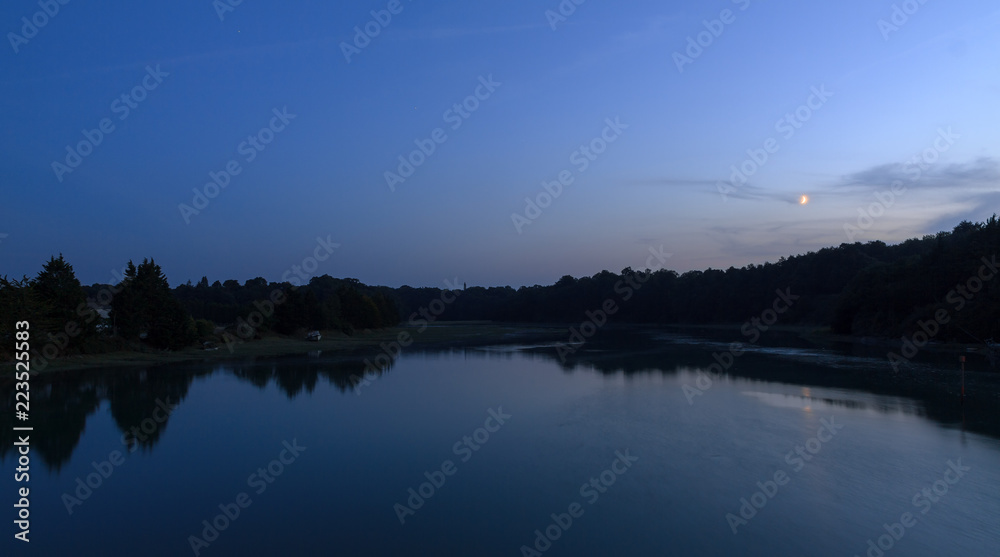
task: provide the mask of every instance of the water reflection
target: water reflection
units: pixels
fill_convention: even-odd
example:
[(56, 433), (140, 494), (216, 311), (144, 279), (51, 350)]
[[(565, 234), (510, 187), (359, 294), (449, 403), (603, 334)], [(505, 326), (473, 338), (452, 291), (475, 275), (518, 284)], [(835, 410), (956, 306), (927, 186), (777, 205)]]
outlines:
[[(370, 355), (357, 355), (324, 359), (319, 355), (221, 364), (195, 364), (138, 369), (90, 370), (46, 374), (32, 379), (31, 424), (34, 430), (32, 447), (50, 472), (58, 473), (70, 459), (81, 438), (89, 418), (107, 402), (113, 422), (122, 435), (122, 442), (131, 450), (151, 451), (168, 427), (171, 408), (183, 403), (194, 379), (215, 374), (229, 374), (262, 390), (273, 384), (290, 399), (313, 392), (319, 381), (326, 381), (342, 393), (357, 392), (364, 384), (390, 371), (394, 362), (384, 368), (366, 367), (365, 360)], [(13, 428), (15, 423), (13, 382), (0, 387), (0, 462), (13, 453), (15, 440)]]
[[(107, 401), (112, 419), (129, 449), (153, 450), (166, 430), (170, 416), (162, 407), (182, 404), (195, 378), (224, 373), (263, 390), (273, 385), (289, 399), (311, 394), (322, 381), (334, 386), (341, 394), (357, 393), (394, 367), (395, 360), (379, 370), (364, 363), (373, 360), (372, 353), (339, 354), (315, 352), (307, 355), (212, 364), (191, 364), (150, 368), (56, 373), (32, 379), (32, 425), (37, 433), (33, 447), (49, 470), (56, 473), (68, 462), (80, 440), (88, 419)], [(1000, 374), (969, 373), (976, 389), (963, 406), (959, 402), (951, 374), (943, 372), (925, 373), (918, 377), (900, 377), (884, 371), (879, 360), (858, 355), (854, 347), (842, 350), (801, 346), (753, 347), (736, 360), (724, 376), (769, 387), (749, 390), (747, 394), (769, 404), (815, 409), (824, 405), (924, 417), (948, 425), (1000, 438), (1000, 419), (992, 409), (1000, 392)], [(720, 341), (699, 342), (696, 338), (613, 330), (594, 339), (563, 361), (552, 344), (426, 349), (423, 354), (459, 354), (468, 359), (499, 359), (530, 358), (556, 363), (567, 373), (592, 372), (607, 376), (646, 374), (660, 374), (691, 382), (713, 362), (711, 353), (729, 345)], [(0, 461), (13, 451), (14, 390), (11, 382), (0, 388)], [(775, 393), (775, 383), (789, 386), (788, 393)], [(157, 427), (148, 427), (151, 417), (156, 417)]]
[[(95, 384), (63, 383), (45, 383), (41, 385), (36, 381), (31, 392), (31, 424), (38, 435), (33, 436), (32, 450), (38, 453), (51, 471), (58, 472), (65, 463), (69, 461), (85, 427), (88, 416), (98, 409), (105, 392)], [(0, 457), (6, 459), (7, 452), (13, 452), (13, 444), (16, 440), (12, 428), (23, 424), (14, 424), (14, 392), (6, 387), (0, 412)]]
[(873, 411), (884, 414), (904, 416), (915, 416), (922, 417), (926, 415), (922, 405), (918, 401), (896, 397), (885, 397), (863, 393), (851, 392), (834, 392), (813, 394), (809, 388), (803, 388), (804, 393), (800, 395), (770, 392), (747, 391), (741, 394), (754, 398), (763, 403), (775, 407), (800, 409), (808, 411), (821, 411), (828, 408), (844, 408), (856, 411)]
[[(116, 374), (109, 373), (102, 376), (91, 378), (80, 384), (80, 388), (86, 389), (96, 386), (97, 391), (104, 395), (109, 404), (111, 415), (117, 427), (123, 434), (124, 444), (132, 451), (136, 450), (135, 444), (141, 450), (146, 451), (151, 450), (157, 443), (166, 429), (170, 414), (164, 411), (164, 405), (178, 405), (186, 397), (190, 385), (194, 377), (193, 373), (159, 373), (155, 370), (144, 370), (136, 372)], [(149, 427), (150, 422), (156, 427)]]
[[(898, 413), (903, 406), (916, 414), (946, 425), (1000, 438), (1000, 416), (994, 410), (1000, 402), (1000, 373), (989, 371), (983, 362), (979, 370), (966, 373), (967, 397), (962, 404), (958, 367), (948, 365), (955, 357), (948, 353), (927, 353), (905, 372), (895, 373), (886, 362), (884, 348), (848, 343), (814, 343), (789, 335), (778, 335), (768, 341), (781, 344), (741, 345), (744, 352), (722, 376), (767, 384), (820, 387), (842, 393), (869, 393), (876, 396), (865, 399), (849, 397), (841, 402), (844, 406), (858, 405), (885, 414)], [(714, 361), (712, 353), (726, 351), (731, 345), (720, 332), (713, 338), (699, 340), (696, 336), (662, 332), (650, 334), (628, 330), (603, 333), (563, 360), (554, 348), (541, 345), (527, 350), (534, 355), (556, 361), (568, 374), (580, 370), (590, 370), (607, 376), (658, 373), (666, 375), (690, 374), (689, 382), (693, 384), (695, 372), (705, 372)]]

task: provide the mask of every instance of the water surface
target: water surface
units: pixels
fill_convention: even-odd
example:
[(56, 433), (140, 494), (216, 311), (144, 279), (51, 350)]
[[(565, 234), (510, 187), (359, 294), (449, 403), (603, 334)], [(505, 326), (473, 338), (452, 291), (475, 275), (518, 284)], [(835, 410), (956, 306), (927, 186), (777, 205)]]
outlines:
[[(528, 547), (544, 555), (864, 555), (881, 535), (885, 555), (997, 555), (1000, 544), (1000, 433), (996, 409), (997, 376), (970, 363), (969, 383), (976, 389), (963, 407), (955, 396), (957, 372), (931, 359), (905, 377), (887, 372), (884, 361), (853, 349), (788, 343), (747, 347), (726, 375), (692, 397), (703, 372), (728, 344), (672, 333), (623, 332), (603, 335), (562, 363), (551, 347), (523, 345), (405, 353), (380, 375), (357, 380), (364, 373), (358, 360), (325, 354), (251, 361), (53, 375), (33, 380), (31, 544), (14, 546), (19, 555), (194, 555), (192, 535), (200, 555), (523, 555)], [(4, 408), (3, 469), (9, 502), (14, 503), (14, 457), (9, 408)], [(915, 517), (912, 526), (896, 526), (906, 512)], [(202, 521), (225, 527), (215, 538)], [(12, 404), (7, 385), (3, 404)]]

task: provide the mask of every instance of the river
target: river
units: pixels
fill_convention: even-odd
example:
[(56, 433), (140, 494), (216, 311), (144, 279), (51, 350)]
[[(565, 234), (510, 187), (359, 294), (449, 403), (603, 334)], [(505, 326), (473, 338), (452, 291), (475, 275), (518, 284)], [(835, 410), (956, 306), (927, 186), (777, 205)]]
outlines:
[[(669, 332), (625, 330), (601, 335), (562, 361), (553, 346), (526, 344), (405, 352), (380, 373), (364, 375), (362, 357), (319, 353), (283, 358), (54, 374), (33, 378), (30, 444), (30, 543), (3, 542), (25, 555), (628, 555), (996, 556), (1000, 550), (1000, 375), (970, 358), (965, 405), (959, 401), (960, 377), (954, 356), (933, 356), (895, 374), (876, 347), (816, 346), (798, 341), (731, 347), (723, 340)], [(11, 385), (4, 387), (2, 493), (8, 524), (15, 519), (17, 454)]]

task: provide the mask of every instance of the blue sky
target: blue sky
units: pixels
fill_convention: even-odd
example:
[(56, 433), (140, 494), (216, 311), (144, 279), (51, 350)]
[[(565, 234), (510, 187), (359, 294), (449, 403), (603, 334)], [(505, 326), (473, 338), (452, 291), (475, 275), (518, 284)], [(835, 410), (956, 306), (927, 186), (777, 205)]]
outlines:
[[(987, 217), (998, 209), (1000, 177), (1000, 8), (986, 0), (808, 2), (739, 0), (667, 2), (587, 0), (556, 20), (561, 2), (402, 2), (380, 24), (370, 12), (388, 9), (390, 2), (246, 1), (224, 12), (209, 0), (160, 3), (70, 1), (46, 18), (38, 1), (16, 0), (0, 7), (0, 25), (6, 36), (0, 85), (4, 122), (0, 155), (0, 275), (36, 274), (49, 255), (64, 253), (84, 283), (107, 282), (128, 259), (156, 258), (172, 281), (275, 279), (313, 254), (319, 237), (341, 245), (316, 271), (382, 285), (442, 285), (444, 278), (485, 285), (550, 284), (561, 276), (644, 266), (651, 246), (673, 254), (667, 266), (679, 271), (746, 265), (854, 240), (898, 241)], [(390, 188), (385, 177), (416, 149), (415, 139), (435, 146), (410, 177)], [(195, 215), (196, 195), (232, 161), (240, 171)], [(557, 180), (563, 171), (573, 179), (539, 214), (526, 209), (526, 198), (546, 203), (543, 183)], [(70, 173), (66, 150), (96, 137), (103, 121), (109, 130)], [(731, 183), (732, 169), (761, 154), (747, 182)], [(344, 49), (366, 25), (378, 34), (348, 54)], [(259, 150), (246, 141), (250, 135), (270, 142)], [(21, 18), (45, 23), (34, 34)], [(446, 112), (464, 101), (464, 117)]]

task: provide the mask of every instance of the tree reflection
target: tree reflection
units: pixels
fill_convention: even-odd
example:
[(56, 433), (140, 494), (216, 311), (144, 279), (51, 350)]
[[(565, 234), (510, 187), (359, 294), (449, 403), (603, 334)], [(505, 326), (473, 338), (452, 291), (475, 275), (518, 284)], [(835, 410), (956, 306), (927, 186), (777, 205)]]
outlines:
[(175, 372), (166, 368), (143, 370), (137, 373), (124, 373), (113, 375), (107, 386), (107, 398), (110, 403), (111, 416), (122, 434), (122, 441), (133, 452), (136, 445), (144, 451), (152, 449), (160, 439), (166, 429), (172, 407), (179, 404), (185, 398), (195, 375), (194, 373)]
[(380, 370), (367, 365), (377, 354), (361, 352), (345, 356), (329, 358), (302, 356), (225, 364), (207, 364), (157, 367), (142, 369), (89, 370), (52, 373), (32, 378), (30, 423), (15, 423), (15, 397), (14, 382), (6, 378), (0, 386), (0, 460), (17, 457), (14, 444), (17, 440), (13, 427), (28, 425), (35, 429), (31, 432), (31, 446), (50, 472), (58, 472), (69, 461), (83, 434), (89, 417), (107, 403), (114, 423), (121, 434), (122, 442), (128, 450), (152, 451), (164, 435), (174, 407), (181, 404), (195, 378), (218, 374), (229, 374), (262, 390), (272, 384), (290, 400), (313, 393), (321, 381), (325, 381), (342, 393), (356, 392), (374, 377), (387, 373), (394, 363)]
[(99, 386), (89, 381), (67, 381), (42, 383), (33, 379), (31, 394), (30, 419), (28, 423), (14, 423), (15, 393), (12, 383), (2, 387), (3, 396), (0, 400), (0, 458), (6, 460), (8, 452), (15, 458), (14, 444), (17, 433), (12, 428), (26, 425), (33, 428), (30, 434), (32, 450), (37, 453), (50, 471), (58, 472), (70, 458), (84, 430), (88, 416), (98, 410), (101, 400)]
[[(370, 365), (377, 353), (357, 352), (324, 356), (319, 354), (236, 362), (103, 371), (81, 371), (46, 374), (32, 379), (31, 406), (32, 446), (50, 471), (57, 472), (70, 460), (90, 417), (107, 401), (113, 421), (127, 447), (151, 451), (162, 439), (172, 414), (166, 409), (183, 402), (195, 378), (228, 374), (263, 391), (273, 386), (290, 400), (311, 395), (324, 381), (343, 394), (357, 393), (394, 367), (394, 359), (381, 369)], [(723, 375), (746, 380), (831, 389), (851, 396), (804, 395), (808, 402), (848, 407), (862, 406), (880, 412), (911, 411), (941, 423), (1000, 438), (1000, 419), (993, 410), (1000, 387), (1000, 374), (977, 373), (967, 376), (971, 393), (964, 406), (958, 403), (957, 385), (946, 372), (902, 377), (889, 373), (883, 359), (858, 356), (857, 347), (849, 345), (837, 348), (794, 343), (781, 338), (780, 350), (770, 350), (765, 346), (745, 346), (746, 350)], [(496, 351), (465, 349), (468, 360), (519, 357), (542, 359), (560, 366), (566, 373), (598, 373), (610, 377), (622, 374), (629, 377), (655, 373), (670, 376), (707, 370), (713, 362), (712, 352), (726, 346), (732, 338), (700, 339), (656, 333), (611, 330), (603, 332), (563, 361), (552, 345)], [(14, 456), (14, 427), (24, 423), (14, 423), (14, 382), (6, 378), (0, 389), (0, 461)], [(461, 353), (463, 349), (444, 347), (424, 352)], [(679, 390), (673, 403), (687, 404)]]

